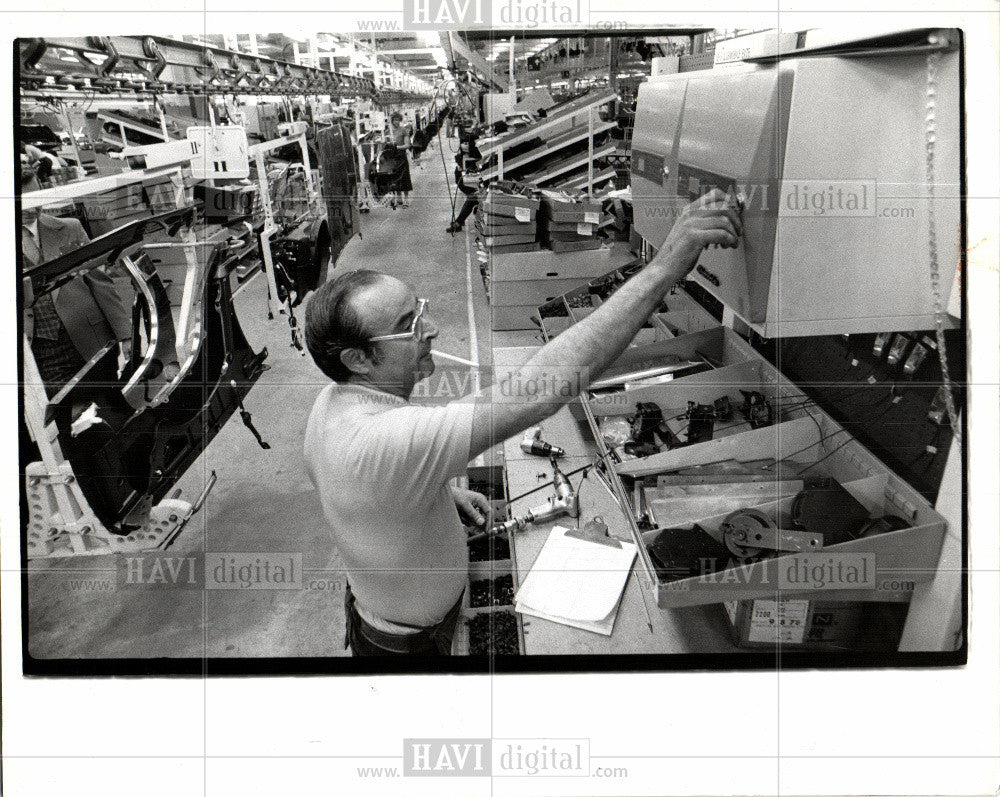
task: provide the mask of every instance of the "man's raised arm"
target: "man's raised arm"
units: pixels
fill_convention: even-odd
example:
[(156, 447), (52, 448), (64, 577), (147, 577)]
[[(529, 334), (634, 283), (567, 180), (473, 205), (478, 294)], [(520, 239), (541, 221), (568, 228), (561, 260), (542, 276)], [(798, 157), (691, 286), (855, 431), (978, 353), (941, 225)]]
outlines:
[(722, 191), (714, 190), (684, 209), (655, 258), (622, 286), (594, 312), (538, 350), (529, 361), (510, 373), (498, 373), (496, 383), (476, 394), (470, 459), (496, 443), (509, 438), (553, 414), (610, 366), (632, 340), (672, 286), (685, 277), (694, 266), (702, 249), (713, 244), (735, 248), (743, 226), (737, 211)]

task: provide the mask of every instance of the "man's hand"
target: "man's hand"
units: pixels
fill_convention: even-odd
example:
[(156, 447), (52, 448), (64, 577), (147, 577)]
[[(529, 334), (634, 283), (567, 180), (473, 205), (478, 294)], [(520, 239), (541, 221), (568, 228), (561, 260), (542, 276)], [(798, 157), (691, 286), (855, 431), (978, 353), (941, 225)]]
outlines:
[(491, 513), (491, 506), (489, 501), (484, 495), (468, 489), (451, 486), (451, 491), (461, 518), (469, 525), (483, 526), (489, 518)]
[(694, 266), (700, 253), (705, 247), (715, 244), (728, 248), (735, 248), (742, 233), (742, 222), (739, 211), (730, 197), (719, 189), (714, 189), (699, 199), (686, 206), (650, 265), (662, 261), (684, 270), (680, 276), (686, 275)]

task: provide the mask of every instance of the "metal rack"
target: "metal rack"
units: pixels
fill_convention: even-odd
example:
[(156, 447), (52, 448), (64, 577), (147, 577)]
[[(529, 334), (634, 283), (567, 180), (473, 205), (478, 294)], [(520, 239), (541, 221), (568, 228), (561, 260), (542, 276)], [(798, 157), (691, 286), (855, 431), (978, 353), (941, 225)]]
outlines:
[(157, 36), (102, 36), (98, 37), (64, 37), (23, 39), (19, 43), (20, 86), (27, 95), (43, 93), (51, 97), (78, 92), (105, 94), (180, 95), (200, 96), (222, 94), (295, 96), (308, 95), (367, 97), (380, 104), (430, 100), (429, 96), (412, 92), (381, 88), (371, 79), (313, 67), (307, 67), (262, 56), (249, 56), (221, 48), (184, 42)]
[(590, 93), (569, 102), (561, 108), (556, 108), (542, 121), (529, 127), (514, 131), (490, 141), (479, 143), (478, 148), (484, 159), (496, 152), (500, 158), (504, 150), (528, 141), (556, 128), (561, 124), (603, 104), (613, 101), (618, 96), (613, 92), (605, 90), (598, 92)]
[[(574, 129), (558, 136), (536, 148), (526, 153), (517, 156), (504, 164), (504, 170), (513, 170), (543, 157), (550, 157), (559, 150), (582, 140), (612, 129), (616, 127), (616, 122), (597, 121), (591, 131), (586, 128)], [(498, 177), (502, 178), (500, 166), (498, 165), (486, 170), (479, 178), (489, 180)]]
[[(544, 158), (546, 165), (523, 178), (528, 182), (539, 184), (547, 183), (553, 187), (570, 187), (590, 193), (595, 183), (604, 179), (602, 170), (594, 166), (594, 160), (613, 154), (615, 148), (614, 144), (597, 145), (595, 138), (617, 126), (615, 122), (601, 120), (595, 113), (597, 108), (616, 99), (615, 93), (605, 90), (589, 93), (567, 103), (561, 108), (552, 109), (547, 117), (529, 126), (481, 143), (477, 146), (482, 156), (480, 164), (487, 167), (478, 179), (504, 179), (506, 173)], [(505, 153), (516, 146), (544, 136), (558, 130), (551, 139), (527, 152), (505, 159)], [(587, 150), (570, 157), (553, 161), (553, 156), (568, 147), (587, 140)], [(556, 183), (551, 182), (556, 178), (586, 165), (587, 169), (583, 175), (571, 175)], [(491, 165), (490, 160), (495, 155), (497, 164)], [(572, 126), (569, 130), (561, 129), (568, 123)]]

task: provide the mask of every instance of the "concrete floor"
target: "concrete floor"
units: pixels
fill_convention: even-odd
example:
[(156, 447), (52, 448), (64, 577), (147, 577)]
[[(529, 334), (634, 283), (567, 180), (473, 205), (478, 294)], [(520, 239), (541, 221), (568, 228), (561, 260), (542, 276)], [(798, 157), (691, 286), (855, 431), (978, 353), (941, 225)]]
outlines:
[[(208, 591), (175, 584), (123, 584), (121, 555), (109, 555), (31, 562), (29, 581), (29, 651), (35, 658), (266, 657), (343, 655), (343, 573), (301, 458), (305, 423), (315, 397), (327, 382), (309, 358), (291, 348), (286, 317), (267, 322), (264, 279), (258, 276), (236, 298), (238, 316), (252, 347), (268, 346), (270, 367), (247, 397), (246, 406), (271, 450), (262, 450), (235, 415), (180, 481), (184, 499), (195, 500), (212, 470), (219, 476), (215, 488), (168, 553), (177, 557), (197, 557), (207, 552), (301, 553), (306, 589), (270, 591)], [(464, 233), (453, 237), (444, 232), (452, 213), (439, 152), (432, 146), (412, 172), (415, 190), (410, 208), (394, 210), (377, 206), (362, 216), (362, 235), (354, 238), (340, 256), (335, 271), (366, 267), (401, 277), (431, 301), (431, 313), (441, 332), (434, 348), (464, 360), (474, 360), (472, 340), (480, 363), (488, 368), (491, 348), (488, 311), (476, 261), (471, 261), (471, 296), (476, 320), (474, 334), (469, 322), (468, 242)], [(441, 359), (437, 367), (468, 373), (467, 366)], [(445, 141), (445, 157), (452, 161)]]

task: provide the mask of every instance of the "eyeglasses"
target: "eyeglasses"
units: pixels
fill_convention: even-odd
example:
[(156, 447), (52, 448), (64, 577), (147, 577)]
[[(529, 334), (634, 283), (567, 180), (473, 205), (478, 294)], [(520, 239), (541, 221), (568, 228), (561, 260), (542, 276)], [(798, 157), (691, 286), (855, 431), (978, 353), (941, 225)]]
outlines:
[(369, 337), (369, 342), (396, 340), (406, 340), (411, 339), (418, 342), (423, 336), (423, 329), (422, 318), (429, 304), (428, 299), (417, 298), (417, 309), (409, 330), (405, 332)]

